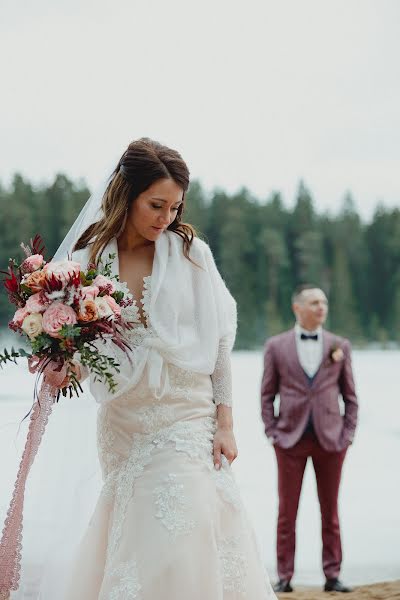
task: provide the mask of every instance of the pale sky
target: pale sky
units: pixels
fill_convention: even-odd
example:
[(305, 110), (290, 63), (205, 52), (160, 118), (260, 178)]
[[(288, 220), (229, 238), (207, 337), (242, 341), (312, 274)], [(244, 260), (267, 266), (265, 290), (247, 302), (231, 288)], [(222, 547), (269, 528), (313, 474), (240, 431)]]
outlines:
[(90, 186), (101, 180), (131, 140), (143, 136), (150, 136), (179, 150), (188, 163), (193, 177), (199, 178), (208, 190), (218, 185), (231, 192), (244, 185), (261, 199), (280, 189), (288, 206), (292, 204), (299, 179), (303, 178), (313, 194), (318, 210), (337, 210), (347, 189), (352, 191), (359, 211), (368, 219), (379, 200), (390, 206), (400, 205), (400, 2), (396, 0), (157, 0), (34, 0), (2, 0), (0, 4), (0, 65), (1, 69), (0, 112), (0, 180), (5, 184), (17, 170), (34, 182), (49, 181), (58, 170), (74, 179), (85, 178)]

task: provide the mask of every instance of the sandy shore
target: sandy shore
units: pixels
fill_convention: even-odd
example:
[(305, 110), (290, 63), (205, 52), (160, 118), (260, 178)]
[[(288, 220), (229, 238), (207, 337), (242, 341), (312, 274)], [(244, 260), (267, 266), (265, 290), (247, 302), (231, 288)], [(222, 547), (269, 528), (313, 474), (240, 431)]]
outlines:
[(279, 599), (290, 600), (327, 600), (330, 598), (342, 598), (348, 600), (400, 600), (400, 581), (394, 581), (356, 587), (352, 593), (345, 594), (327, 593), (315, 588), (297, 588), (293, 593), (283, 594), (279, 594)]

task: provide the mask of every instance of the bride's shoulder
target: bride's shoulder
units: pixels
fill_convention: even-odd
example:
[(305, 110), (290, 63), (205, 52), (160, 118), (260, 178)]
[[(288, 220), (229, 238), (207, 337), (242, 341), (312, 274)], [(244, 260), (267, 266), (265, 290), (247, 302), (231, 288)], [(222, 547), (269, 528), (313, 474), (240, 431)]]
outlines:
[(203, 251), (207, 249), (209, 250), (209, 247), (207, 243), (199, 237), (195, 236), (192, 241), (191, 247), (195, 249), (202, 250), (204, 250)]
[(192, 240), (191, 248), (190, 246), (189, 256), (194, 265), (200, 266), (202, 268), (208, 271), (210, 267), (210, 264), (214, 262), (212, 252), (208, 244), (203, 240), (197, 237)]
[(211, 250), (209, 246), (205, 241), (198, 237), (194, 237), (192, 241), (190, 252), (192, 255), (192, 251), (202, 256), (211, 254)]
[[(196, 236), (191, 241), (189, 254), (190, 258), (196, 262), (196, 259), (205, 259), (211, 254), (211, 250), (208, 244), (203, 240)], [(182, 237), (173, 232), (168, 231), (167, 233), (172, 248), (176, 248), (174, 250), (180, 254), (183, 254), (183, 241)]]

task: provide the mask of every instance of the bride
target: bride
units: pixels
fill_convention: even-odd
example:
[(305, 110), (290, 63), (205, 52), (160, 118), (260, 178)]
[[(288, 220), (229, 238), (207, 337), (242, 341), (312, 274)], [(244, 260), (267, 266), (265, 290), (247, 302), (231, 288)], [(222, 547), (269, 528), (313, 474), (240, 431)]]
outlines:
[[(130, 349), (130, 360), (109, 340), (102, 343), (101, 351), (109, 353), (120, 363), (120, 371), (115, 377), (117, 386), (113, 393), (91, 376), (90, 389), (100, 406), (97, 415), (97, 450), (103, 478), (101, 490), (85, 531), (74, 551), (74, 558), (66, 563), (57, 596), (61, 600), (267, 600), (275, 598), (261, 560), (230, 466), (237, 454), (232, 425), (230, 355), (236, 331), (236, 306), (217, 269), (209, 248), (182, 219), (189, 182), (189, 171), (179, 153), (147, 138), (130, 143), (119, 161), (102, 193), (91, 198), (55, 257), (64, 258), (73, 249), (72, 258), (83, 264), (111, 258), (113, 271), (133, 296), (133, 304), (125, 308), (133, 327), (126, 333)], [(55, 600), (41, 588), (41, 592), (10, 597)], [(82, 380), (88, 376), (77, 357), (76, 370)]]

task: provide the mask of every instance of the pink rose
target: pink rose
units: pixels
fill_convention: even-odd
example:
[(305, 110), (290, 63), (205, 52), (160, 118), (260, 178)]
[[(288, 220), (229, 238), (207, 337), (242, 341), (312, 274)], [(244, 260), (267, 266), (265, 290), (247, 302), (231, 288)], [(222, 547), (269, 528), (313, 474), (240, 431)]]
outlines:
[(81, 297), (84, 300), (94, 300), (98, 295), (100, 291), (98, 287), (94, 285), (90, 285), (92, 286), (85, 286), (80, 289)]
[(49, 304), (43, 299), (42, 293), (36, 293), (29, 297), (26, 303), (25, 308), (28, 312), (33, 313), (37, 313), (44, 312)]
[(71, 277), (79, 276), (81, 268), (79, 263), (72, 261), (65, 260), (67, 261), (52, 261), (48, 263), (44, 266), (43, 271), (49, 279), (53, 276), (64, 284), (68, 283)]
[(113, 281), (102, 275), (98, 275), (93, 281), (93, 285), (97, 286), (99, 288), (100, 292), (105, 292), (108, 294), (112, 294), (115, 290), (115, 285)]
[(72, 325), (77, 323), (77, 316), (73, 309), (69, 306), (56, 301), (48, 307), (44, 313), (42, 325), (45, 332), (51, 336), (57, 338), (61, 337), (60, 335), (60, 331), (63, 325)]
[(121, 308), (112, 296), (106, 295), (108, 296), (104, 296), (103, 298), (108, 304), (112, 310), (115, 315), (119, 317), (121, 314)]
[(24, 272), (32, 272), (37, 270), (43, 266), (44, 260), (43, 256), (39, 254), (35, 254), (28, 257), (24, 260), (21, 266)]
[(28, 317), (29, 311), (24, 307), (20, 308), (16, 311), (12, 320), (12, 323), (16, 325), (17, 327), (21, 327), (24, 320), (27, 315)]

